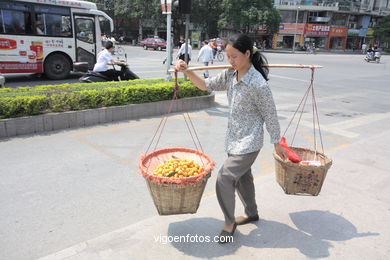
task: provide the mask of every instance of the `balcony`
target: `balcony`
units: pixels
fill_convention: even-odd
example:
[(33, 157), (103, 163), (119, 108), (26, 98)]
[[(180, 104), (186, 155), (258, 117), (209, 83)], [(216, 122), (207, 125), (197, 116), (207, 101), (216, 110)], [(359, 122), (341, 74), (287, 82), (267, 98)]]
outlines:
[(300, 11), (338, 11), (339, 9), (339, 4), (338, 2), (330, 3), (319, 3), (316, 5), (303, 5), (293, 2), (281, 2), (278, 4), (275, 3), (275, 7), (280, 10), (296, 10), (299, 8)]
[(309, 20), (309, 23), (317, 22), (321, 22), (325, 23), (329, 22), (331, 18), (329, 17), (309, 17), (308, 22)]

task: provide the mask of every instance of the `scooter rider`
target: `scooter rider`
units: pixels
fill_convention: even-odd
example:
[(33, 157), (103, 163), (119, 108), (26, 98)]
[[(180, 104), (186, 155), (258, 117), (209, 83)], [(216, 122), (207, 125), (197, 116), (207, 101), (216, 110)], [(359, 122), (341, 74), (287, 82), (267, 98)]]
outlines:
[(111, 79), (117, 81), (119, 76), (121, 75), (121, 72), (111, 68), (110, 67), (109, 65), (117, 64), (118, 65), (127, 65), (124, 62), (117, 60), (113, 58), (112, 54), (114, 51), (115, 46), (114, 48), (113, 42), (109, 41), (105, 42), (105, 49), (98, 54), (97, 58), (97, 62), (93, 68), (93, 72), (98, 72)]

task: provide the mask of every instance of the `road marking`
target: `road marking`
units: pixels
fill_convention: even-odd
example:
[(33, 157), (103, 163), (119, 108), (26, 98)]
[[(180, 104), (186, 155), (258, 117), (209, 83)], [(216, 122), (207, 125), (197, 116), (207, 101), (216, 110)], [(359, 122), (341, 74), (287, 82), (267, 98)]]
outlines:
[(347, 129), (360, 126), (369, 124), (378, 121), (383, 120), (389, 117), (390, 117), (390, 112), (386, 112), (388, 113), (375, 113), (362, 116), (352, 119), (332, 124), (329, 124), (328, 127), (332, 127), (339, 129)]
[[(338, 100), (346, 98), (350, 98), (356, 96), (361, 96), (361, 93), (353, 93), (347, 92), (343, 94), (342, 94), (327, 96), (318, 98), (317, 96), (316, 99), (316, 103), (322, 103), (324, 102)], [(276, 105), (276, 106), (278, 110), (283, 110), (293, 108), (297, 109), (296, 108), (299, 106), (296, 104), (284, 104), (280, 105)], [(307, 108), (312, 107), (307, 104), (306, 105)], [(291, 97), (291, 93), (289, 96)], [(310, 99), (311, 101), (311, 98)]]
[[(100, 145), (91, 141), (87, 139), (87, 136), (90, 135), (102, 133), (106, 133), (124, 131), (139, 132), (140, 130), (136, 129), (134, 130), (133, 128), (144, 126), (156, 125), (153, 129), (151, 135), (156, 131), (158, 123), (162, 120), (160, 119), (153, 119), (146, 122), (141, 122), (131, 123), (119, 126), (114, 127), (94, 129), (81, 132), (75, 133), (70, 134), (70, 136), (82, 143), (83, 143), (113, 159), (118, 163), (126, 166), (131, 164), (131, 160), (121, 157), (116, 154), (109, 151), (105, 145)], [(200, 118), (207, 119), (213, 117), (202, 111), (200, 115), (199, 112), (195, 111), (195, 115), (191, 115), (191, 120)], [(169, 116), (168, 121), (178, 121), (176, 120), (184, 121), (184, 114), (174, 114)], [(148, 139), (145, 143), (146, 146), (151, 140)], [(145, 133), (145, 129), (141, 132)]]
[(274, 74), (270, 74), (270, 78), (274, 77), (279, 78), (291, 80), (299, 81), (303, 82), (308, 83), (311, 81), (309, 80), (304, 80), (296, 78), (295, 78), (284, 76)]
[[(329, 125), (320, 124), (321, 130), (322, 131), (326, 131), (335, 134), (350, 138), (355, 138), (359, 136), (360, 134), (342, 129), (328, 126)], [(313, 129), (313, 123), (312, 121), (300, 120), (300, 125), (303, 126)], [(278, 116), (287, 117), (285, 118), (290, 118), (291, 115), (287, 115), (282, 113), (278, 113)]]

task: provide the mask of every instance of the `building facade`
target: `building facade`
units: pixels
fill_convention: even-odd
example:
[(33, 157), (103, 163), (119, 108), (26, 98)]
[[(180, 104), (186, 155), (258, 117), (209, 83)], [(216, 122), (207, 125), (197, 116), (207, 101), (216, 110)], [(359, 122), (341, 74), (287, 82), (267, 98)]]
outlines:
[(326, 0), (275, 0), (274, 6), (281, 12), (282, 20), (279, 32), (272, 37), (272, 48), (292, 48), (294, 43), (297, 49), (310, 45), (322, 49), (339, 49), (343, 50), (348, 49), (360, 49), (363, 43), (370, 45), (379, 44), (374, 42), (373, 33), (373, 28), (380, 18), (390, 14), (390, 0), (336, 0), (332, 1)]

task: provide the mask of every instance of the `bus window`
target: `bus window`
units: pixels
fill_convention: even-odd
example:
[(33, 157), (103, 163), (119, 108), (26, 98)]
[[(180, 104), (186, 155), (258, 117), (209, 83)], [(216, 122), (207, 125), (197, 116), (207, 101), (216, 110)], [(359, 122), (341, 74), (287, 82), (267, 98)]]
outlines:
[(78, 40), (89, 43), (94, 43), (95, 38), (94, 31), (94, 22), (92, 19), (78, 18), (76, 20), (76, 35)]
[(36, 34), (40, 35), (57, 36), (72, 36), (71, 29), (71, 24), (70, 13), (69, 9), (60, 7), (50, 6), (39, 6), (34, 7), (36, 13), (35, 17), (36, 25)]
[(12, 3), (0, 2), (1, 20), (2, 20), (1, 24), (2, 28), (0, 30), (1, 33), (12, 34), (23, 34), (30, 33), (31, 31), (30, 11), (30, 7), (26, 4)]
[(4, 25), (3, 20), (2, 10), (0, 10), (0, 33), (5, 33)]
[(46, 35), (46, 28), (45, 24), (46, 24), (44, 15), (42, 14), (37, 14), (35, 20), (35, 24), (36, 26), (35, 31), (36, 29), (36, 34), (41, 35)]
[(72, 34), (71, 25), (71, 21), (70, 16), (62, 16), (61, 19), (61, 35), (64, 36), (71, 36)]
[(3, 10), (3, 16), (5, 33), (8, 34), (24, 34), (26, 33), (25, 22), (25, 15), (24, 13), (19, 11)]
[(99, 23), (101, 31), (101, 34), (107, 35), (111, 35), (110, 23), (105, 17), (101, 16), (99, 16)]

